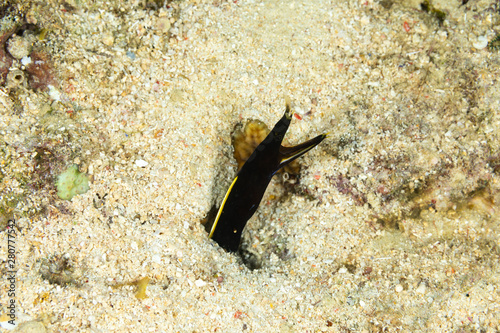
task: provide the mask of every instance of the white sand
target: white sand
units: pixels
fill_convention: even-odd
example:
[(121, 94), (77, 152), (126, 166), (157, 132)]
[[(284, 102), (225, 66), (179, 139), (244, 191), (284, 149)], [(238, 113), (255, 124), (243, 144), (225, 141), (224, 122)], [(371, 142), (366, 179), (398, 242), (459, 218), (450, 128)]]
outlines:
[[(434, 6), (447, 14), (441, 26), (434, 14), (422, 11), (417, 0), (385, 8), (376, 1), (189, 1), (171, 4), (171, 9), (145, 9), (143, 1), (97, 3), (84, 1), (55, 2), (48, 7), (25, 4), (28, 19), (49, 30), (44, 48), (52, 57), (58, 81), (52, 93), (35, 91), (27, 85), (0, 88), (2, 220), (13, 217), (17, 223), (16, 298), (18, 322), (39, 321), (38, 331), (103, 332), (380, 332), (495, 332), (500, 330), (499, 247), (500, 87), (498, 83), (500, 53), (483, 47), (500, 30), (498, 9), (490, 8), (492, 1), (433, 1)], [(251, 246), (261, 259), (262, 269), (248, 270), (237, 255), (227, 253), (210, 240), (200, 223), (214, 202), (219, 203), (237, 170), (232, 154), (231, 133), (237, 122), (254, 117), (272, 126), (284, 112), (284, 95), (290, 96), (295, 112), (303, 118), (294, 120), (286, 138), (292, 145), (327, 131), (332, 136), (302, 158), (302, 180), (293, 193), (286, 193), (278, 179), (272, 183), (258, 211), (249, 223)], [(57, 159), (43, 158), (52, 177), (73, 162), (93, 177), (89, 192), (67, 201), (58, 199), (51, 184), (42, 183), (41, 189), (29, 190), (36, 163), (35, 147), (46, 146)], [(137, 300), (135, 286), (112, 287), (150, 277), (146, 300)], [(3, 314), (7, 313), (8, 282), (3, 278), (0, 293)], [(7, 231), (0, 238), (0, 259), (7, 261)], [(2, 34), (13, 21), (10, 16), (3, 18)], [(3, 315), (1, 327), (9, 327)]]

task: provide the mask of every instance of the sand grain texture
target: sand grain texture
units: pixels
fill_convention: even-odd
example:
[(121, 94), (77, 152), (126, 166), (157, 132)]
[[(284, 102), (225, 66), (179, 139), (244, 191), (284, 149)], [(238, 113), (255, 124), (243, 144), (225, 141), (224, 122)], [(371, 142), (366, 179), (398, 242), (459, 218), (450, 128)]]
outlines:
[[(34, 42), (31, 58), (42, 61), (30, 67), (28, 58), (12, 59), (3, 46), (0, 52), (0, 107), (0, 226), (0, 260), (8, 262), (8, 220), (15, 221), (17, 323), (39, 321), (23, 326), (50, 332), (421, 332), (499, 332), (500, 305), (499, 273), (500, 131), (500, 53), (484, 44), (499, 32), (500, 13), (494, 1), (432, 1), (433, 6), (446, 14), (444, 20), (415, 1), (190, 1), (81, 1), (55, 2), (48, 6), (29, 1), (2, 8), (1, 32), (4, 37), (22, 20), (46, 31), (27, 28), (42, 39)], [(230, 136), (236, 125), (252, 117), (272, 126), (284, 112), (284, 94), (290, 97), (296, 114), (286, 138), (292, 145), (327, 131), (332, 136), (302, 158), (300, 183), (284, 187), (279, 177), (272, 182), (257, 213), (249, 222), (245, 243), (262, 268), (250, 271), (237, 256), (225, 252), (209, 239), (200, 222), (214, 204), (218, 205), (236, 172)], [(67, 201), (57, 198), (54, 179), (72, 163), (91, 177), (90, 190)], [(1, 324), (6, 329), (9, 282), (0, 280)], [(146, 298), (136, 299), (137, 283), (147, 283)], [(17, 69), (17, 77), (7, 75)]]

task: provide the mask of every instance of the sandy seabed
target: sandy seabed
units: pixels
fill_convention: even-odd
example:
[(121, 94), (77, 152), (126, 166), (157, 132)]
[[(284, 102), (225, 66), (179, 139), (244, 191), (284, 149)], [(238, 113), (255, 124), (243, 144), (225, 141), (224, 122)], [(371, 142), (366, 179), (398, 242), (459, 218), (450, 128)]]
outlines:
[[(15, 329), (22, 332), (500, 332), (500, 179), (500, 53), (495, 47), (496, 33), (500, 32), (500, 13), (497, 1), (321, 1), (72, 1), (27, 2), (1, 4), (0, 97), (0, 257), (2, 264), (0, 326), (11, 330), (9, 304), (15, 303)], [(257, 118), (272, 127), (284, 111), (284, 96), (289, 96), (296, 114), (285, 140), (292, 145), (328, 131), (331, 136), (301, 159), (301, 175), (296, 183), (276, 175), (246, 231), (244, 246), (261, 268), (250, 270), (238, 255), (226, 252), (208, 238), (201, 222), (213, 206), (218, 206), (237, 171), (230, 137), (236, 125)], [(90, 190), (69, 200), (59, 199), (55, 184), (58, 175), (74, 163), (90, 180)]]

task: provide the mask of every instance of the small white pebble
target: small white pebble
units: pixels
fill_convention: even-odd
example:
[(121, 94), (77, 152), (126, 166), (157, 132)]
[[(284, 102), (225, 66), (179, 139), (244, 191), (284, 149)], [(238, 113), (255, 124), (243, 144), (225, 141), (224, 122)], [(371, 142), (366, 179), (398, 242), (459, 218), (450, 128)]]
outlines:
[(402, 285), (398, 284), (397, 286), (396, 284), (395, 291), (399, 293), (403, 291), (403, 289), (404, 289)]
[(338, 272), (339, 274), (343, 274), (347, 273), (347, 268), (343, 267), (339, 269)]
[(195, 281), (195, 285), (198, 287), (202, 287), (206, 285), (207, 283), (204, 281), (200, 279), (199, 279)]
[(426, 291), (426, 287), (424, 283), (420, 283), (417, 289), (416, 290), (417, 293), (424, 294)]
[(139, 159), (135, 161), (135, 165), (139, 167), (146, 167), (148, 164), (149, 163), (141, 159)]
[(474, 43), (473, 44), (474, 48), (478, 49), (482, 49), (486, 48), (488, 44), (488, 40), (486, 36), (480, 36), (476, 39), (478, 40)]
[(23, 66), (27, 66), (28, 64), (32, 63), (31, 57), (27, 56), (26, 56), (21, 59), (21, 63)]
[(48, 85), (49, 91), (49, 96), (55, 101), (60, 101), (61, 99), (61, 94), (54, 86), (50, 85)]
[(361, 307), (365, 307), (366, 303), (364, 301), (360, 300), (359, 303), (359, 304)]
[(154, 263), (161, 264), (162, 262), (161, 256), (157, 255), (159, 254), (154, 254), (156, 255), (153, 255), (151, 259)]

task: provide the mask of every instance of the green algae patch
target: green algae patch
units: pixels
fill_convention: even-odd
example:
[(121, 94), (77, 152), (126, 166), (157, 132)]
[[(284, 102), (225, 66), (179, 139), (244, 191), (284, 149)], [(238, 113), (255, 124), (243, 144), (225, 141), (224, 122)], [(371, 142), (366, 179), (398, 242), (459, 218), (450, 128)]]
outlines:
[(140, 300), (147, 298), (146, 291), (151, 278), (148, 277), (144, 277), (140, 279), (130, 282), (121, 283), (111, 286), (115, 289), (121, 288), (125, 286), (137, 286), (135, 297)]
[(77, 165), (72, 165), (65, 171), (57, 177), (56, 185), (57, 189), (57, 194), (61, 199), (70, 200), (75, 196), (79, 194), (83, 194), (89, 190), (89, 179), (87, 175), (83, 173), (79, 172)]
[(147, 286), (150, 280), (150, 278), (149, 277), (145, 277), (137, 281), (137, 291), (135, 295), (136, 298), (142, 300), (146, 298), (146, 292)]

